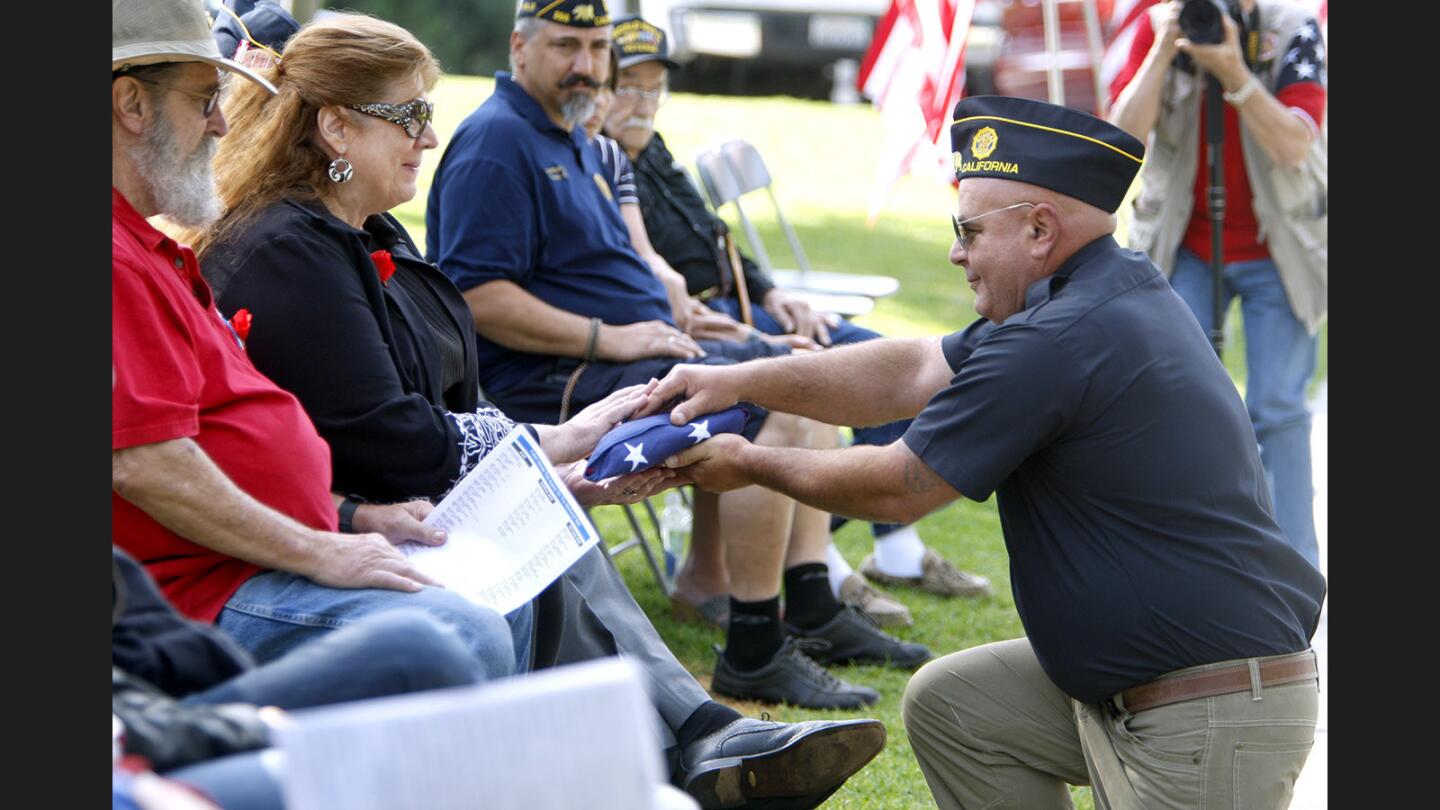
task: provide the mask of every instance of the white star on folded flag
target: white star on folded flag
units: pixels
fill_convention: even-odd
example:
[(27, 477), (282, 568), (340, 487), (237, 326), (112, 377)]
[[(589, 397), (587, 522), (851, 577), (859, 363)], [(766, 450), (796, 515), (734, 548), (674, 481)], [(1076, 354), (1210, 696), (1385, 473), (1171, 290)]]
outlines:
[(701, 441), (712, 437), (708, 428), (709, 420), (706, 420), (689, 424), (693, 429), (688, 438), (694, 439), (694, 444), (698, 444)]
[(628, 442), (624, 444), (629, 452), (623, 461), (631, 463), (631, 473), (643, 466), (649, 463), (642, 453), (644, 444), (631, 445)]
[(1306, 79), (1313, 78), (1315, 74), (1315, 66), (1308, 62), (1301, 62), (1296, 66), (1295, 71), (1296, 75), (1301, 79)]

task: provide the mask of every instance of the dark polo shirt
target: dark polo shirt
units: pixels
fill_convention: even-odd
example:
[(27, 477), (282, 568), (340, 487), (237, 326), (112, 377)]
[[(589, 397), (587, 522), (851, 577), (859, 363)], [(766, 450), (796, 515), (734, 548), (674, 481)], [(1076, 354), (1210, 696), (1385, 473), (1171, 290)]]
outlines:
[[(550, 120), (541, 106), (506, 72), (497, 72), (495, 93), (459, 125), (438, 165), (428, 198), (426, 254), (463, 292), (497, 278), (511, 281), (543, 301), (565, 311), (619, 325), (655, 320), (673, 324), (665, 288), (634, 250), (594, 148), (587, 143), (582, 127), (567, 133)], [(521, 381), (543, 373), (554, 365), (554, 357), (511, 350), (481, 336), (476, 336), (482, 387), (493, 396), (500, 396)]]
[(1250, 419), (1239, 395), (1191, 312), (1143, 254), (1122, 249), (1107, 235), (1082, 248), (1055, 273), (1028, 288), (1025, 309), (998, 326), (982, 319), (943, 340), (944, 352), (956, 375), (915, 420), (903, 439), (913, 451), (965, 497), (981, 502), (997, 491), (1017, 610), (1040, 663), (1057, 686), (1076, 699), (1092, 703), (1176, 669), (1238, 658), (1283, 654), (1307, 649), (1325, 591), (1325, 579), (1285, 541), (1275, 521)]

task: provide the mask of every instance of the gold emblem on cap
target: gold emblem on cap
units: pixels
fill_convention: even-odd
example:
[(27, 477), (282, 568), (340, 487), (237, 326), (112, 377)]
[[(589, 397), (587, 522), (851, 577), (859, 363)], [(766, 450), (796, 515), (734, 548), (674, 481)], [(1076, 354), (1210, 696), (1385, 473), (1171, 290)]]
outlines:
[(593, 5), (586, 4), (575, 7), (573, 11), (573, 18), (578, 21), (593, 21), (595, 16)]
[(998, 135), (992, 127), (987, 126), (982, 128), (973, 136), (971, 146), (973, 157), (978, 160), (983, 160), (993, 153), (998, 143)]

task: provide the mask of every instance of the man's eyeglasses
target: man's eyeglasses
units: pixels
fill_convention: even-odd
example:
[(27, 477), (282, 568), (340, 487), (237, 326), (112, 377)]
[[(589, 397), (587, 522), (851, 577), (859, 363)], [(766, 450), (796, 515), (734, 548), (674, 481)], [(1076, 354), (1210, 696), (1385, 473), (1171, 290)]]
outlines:
[(403, 104), (373, 103), (349, 105), (349, 108), (371, 116), (379, 118), (401, 126), (410, 137), (417, 139), (422, 135), (426, 127), (433, 119), (434, 104), (427, 100), (419, 98)]
[(1034, 207), (1034, 203), (1023, 202), (990, 211), (962, 220), (955, 214), (951, 215), (952, 223), (956, 237), (962, 249), (969, 250), (974, 235), (966, 230), (964, 226), (975, 221), (993, 214), (1027, 206)]
[(208, 118), (213, 114), (220, 100), (224, 85), (217, 85), (213, 91), (208, 92), (189, 89), (172, 83), (156, 80), (133, 74), (124, 74), (138, 81), (170, 89), (197, 98), (204, 99), (203, 116)]
[(617, 98), (630, 102), (637, 103), (641, 100), (647, 100), (654, 101), (657, 106), (663, 105), (669, 97), (669, 88), (665, 86), (652, 90), (646, 90), (633, 86), (617, 87), (613, 91)]

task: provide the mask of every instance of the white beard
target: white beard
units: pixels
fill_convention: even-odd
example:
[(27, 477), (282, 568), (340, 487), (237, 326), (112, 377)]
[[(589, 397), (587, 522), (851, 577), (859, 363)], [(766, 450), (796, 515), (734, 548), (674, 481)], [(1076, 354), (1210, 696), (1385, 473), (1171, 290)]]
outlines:
[(194, 227), (204, 226), (218, 219), (221, 213), (221, 205), (216, 192), (211, 161), (218, 146), (218, 138), (206, 134), (191, 154), (182, 156), (174, 128), (163, 113), (157, 117), (156, 124), (146, 132), (141, 142), (131, 150), (131, 157), (136, 170), (151, 191), (156, 211), (179, 225)]

